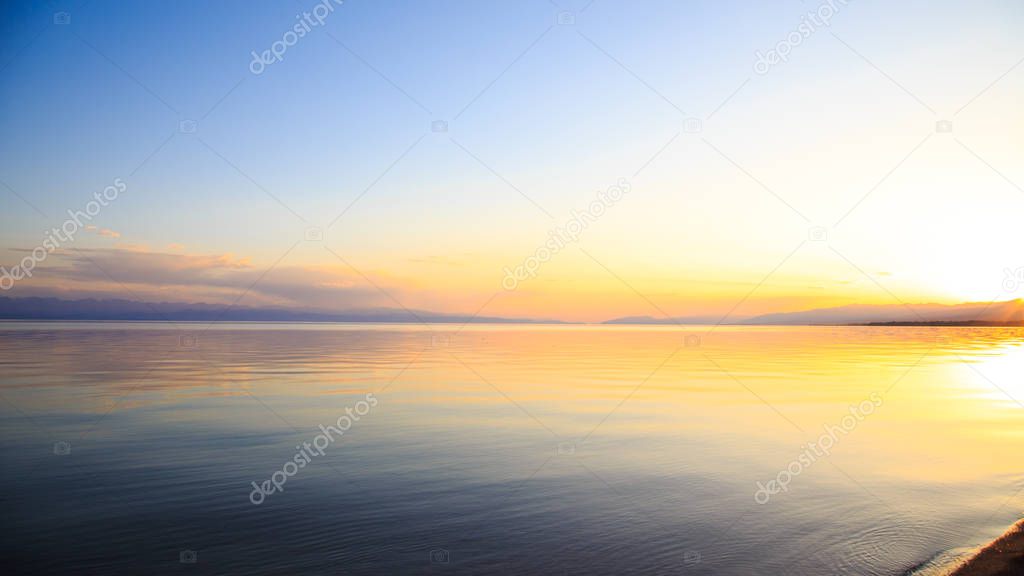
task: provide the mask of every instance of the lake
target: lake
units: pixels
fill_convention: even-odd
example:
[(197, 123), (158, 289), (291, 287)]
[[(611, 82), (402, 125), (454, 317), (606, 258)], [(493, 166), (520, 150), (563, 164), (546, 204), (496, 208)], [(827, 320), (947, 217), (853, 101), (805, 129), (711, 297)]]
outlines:
[(933, 574), (950, 559), (996, 536), (1021, 516), (1024, 499), (1024, 328), (442, 325), (59, 323), (0, 322), (0, 448), (2, 455), (3, 557), (16, 571), (56, 574), (795, 574)]

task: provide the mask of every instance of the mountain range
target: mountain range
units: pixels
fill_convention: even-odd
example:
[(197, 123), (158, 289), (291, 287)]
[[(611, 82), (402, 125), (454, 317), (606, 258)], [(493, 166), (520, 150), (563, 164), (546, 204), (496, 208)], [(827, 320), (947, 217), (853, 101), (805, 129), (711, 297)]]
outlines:
[[(0, 320), (54, 320), (145, 321), (322, 322), (401, 323), (567, 323), (557, 320), (448, 314), (417, 310), (382, 308), (342, 311), (302, 310), (283, 308), (259, 308), (218, 304), (162, 302), (156, 303), (119, 299), (90, 299), (68, 300), (51, 297), (0, 298)], [(759, 315), (754, 317), (722, 320), (719, 316), (694, 316), (667, 318), (632, 316), (606, 320), (602, 324), (660, 325), (687, 324), (772, 325), (864, 325), (877, 324), (910, 325), (932, 324), (941, 325), (989, 325), (1024, 326), (1024, 301), (1018, 299), (991, 303), (933, 304), (855, 305)]]
[(50, 297), (32, 297), (16, 298), (0, 297), (0, 319), (15, 320), (182, 321), (221, 322), (340, 322), (385, 323), (561, 323), (555, 320), (516, 319), (458, 314), (443, 314), (426, 311), (384, 308), (334, 312), (280, 308), (258, 308), (217, 304), (161, 302), (156, 303), (119, 299), (92, 299), (66, 300)]
[(958, 324), (1001, 325), (1024, 325), (1024, 301), (1019, 299), (1011, 301), (967, 303), (950, 305), (933, 304), (855, 305), (787, 313), (766, 314), (746, 320), (742, 324), (781, 325), (836, 325), (859, 324)]

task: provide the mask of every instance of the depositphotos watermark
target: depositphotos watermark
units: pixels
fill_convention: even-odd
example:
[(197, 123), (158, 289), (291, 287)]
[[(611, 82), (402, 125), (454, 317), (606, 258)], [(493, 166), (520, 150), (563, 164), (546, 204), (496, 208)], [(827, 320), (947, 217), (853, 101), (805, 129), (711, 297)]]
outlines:
[(260, 75), (265, 71), (266, 67), (274, 63), (282, 61), (285, 54), (289, 47), (293, 46), (302, 38), (312, 31), (313, 27), (322, 26), (327, 17), (335, 11), (337, 6), (343, 4), (345, 0), (323, 0), (314, 6), (311, 12), (304, 12), (296, 16), (300, 21), (282, 35), (281, 39), (272, 43), (270, 48), (258, 54), (251, 50), (252, 60), (249, 66), (250, 71), (255, 75)]
[(63, 222), (61, 226), (52, 228), (45, 239), (17, 264), (9, 270), (0, 265), (0, 290), (11, 290), (17, 281), (32, 277), (32, 271), (52, 253), (61, 247), (63, 243), (71, 243), (78, 232), (87, 227), (86, 223), (90, 221), (127, 189), (126, 184), (118, 178), (103, 190), (92, 195), (94, 199), (88, 202), (82, 210), (75, 211), (71, 210), (67, 211), (69, 218)]
[(849, 408), (850, 413), (842, 418), (839, 426), (829, 425), (824, 426), (825, 432), (814, 442), (809, 443), (803, 452), (786, 467), (777, 474), (775, 478), (765, 483), (758, 481), (754, 499), (757, 504), (767, 504), (772, 496), (781, 492), (788, 492), (788, 486), (793, 479), (815, 463), (819, 458), (829, 456), (833, 447), (839, 442), (840, 438), (850, 433), (868, 416), (883, 404), (883, 398), (876, 392), (872, 392), (868, 399)]
[(584, 212), (579, 212), (574, 209), (570, 211), (570, 219), (562, 226), (550, 231), (548, 240), (536, 249), (534, 253), (513, 269), (506, 266), (503, 270), (505, 274), (501, 286), (507, 291), (517, 290), (519, 283), (529, 278), (535, 278), (540, 265), (549, 261), (569, 244), (578, 241), (581, 233), (592, 223), (602, 216), (606, 211), (625, 196), (631, 189), (631, 184), (625, 178), (621, 178), (605, 191), (599, 191), (595, 200), (590, 203)]
[(270, 494), (284, 491), (283, 487), (287, 480), (313, 461), (316, 456), (322, 457), (326, 454), (325, 449), (342, 436), (363, 416), (369, 413), (372, 408), (377, 406), (379, 400), (371, 393), (367, 393), (364, 400), (357, 401), (354, 408), (350, 407), (345, 408), (346, 414), (339, 417), (335, 422), (336, 426), (319, 426), (321, 433), (315, 436), (311, 442), (307, 441), (296, 447), (297, 452), (292, 459), (285, 462), (280, 470), (274, 472), (270, 478), (259, 483), (254, 480), (251, 484), (253, 488), (249, 496), (250, 502), (255, 505), (262, 504)]
[(1023, 286), (1024, 286), (1024, 266), (1012, 270), (1008, 268), (1004, 269), (1004, 274), (1003, 287), (1006, 292), (1015, 292)]
[(792, 51), (821, 28), (830, 26), (831, 19), (838, 13), (841, 8), (846, 6), (850, 0), (826, 0), (814, 10), (808, 12), (802, 17), (799, 25), (771, 49), (764, 53), (759, 50), (754, 53), (757, 59), (754, 65), (754, 71), (759, 75), (767, 74), (774, 65), (787, 62)]

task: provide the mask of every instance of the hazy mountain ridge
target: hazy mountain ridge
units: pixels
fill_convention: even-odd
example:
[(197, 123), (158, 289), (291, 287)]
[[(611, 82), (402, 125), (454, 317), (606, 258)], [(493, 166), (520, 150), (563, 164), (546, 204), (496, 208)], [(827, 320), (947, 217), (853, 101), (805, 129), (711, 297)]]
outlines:
[(1005, 325), (1024, 325), (1024, 301), (1018, 299), (1003, 302), (979, 303), (966, 303), (950, 305), (938, 304), (851, 305), (795, 312), (765, 314), (740, 322), (744, 324), (779, 325), (827, 325), (899, 323), (915, 324), (938, 323), (971, 323)]
[[(1019, 299), (1001, 302), (966, 303), (949, 305), (939, 304), (850, 305), (792, 312), (771, 313), (743, 319), (725, 319), (724, 325), (853, 325), (876, 324), (970, 324), (1015, 326), (1024, 324), (1024, 301)], [(675, 324), (716, 324), (722, 320), (718, 317), (700, 316), (669, 318), (656, 318), (649, 316), (631, 316), (607, 320), (604, 324), (668, 325)]]
[(66, 300), (50, 297), (30, 297), (18, 298), (0, 297), (0, 319), (19, 320), (189, 321), (284, 322), (355, 322), (388, 323), (560, 323), (559, 321), (478, 316), (459, 314), (443, 314), (426, 311), (395, 309), (371, 309), (336, 312), (279, 308), (256, 308), (218, 304), (165, 302), (153, 303), (119, 299), (94, 299)]
[[(342, 311), (302, 310), (283, 308), (258, 308), (201, 303), (159, 302), (154, 303), (121, 299), (93, 299), (65, 300), (53, 297), (0, 298), (0, 319), (17, 320), (175, 321), (294, 322), (437, 323), (499, 323), (514, 324), (569, 323), (557, 320), (445, 314), (427, 311), (384, 308)], [(887, 305), (852, 305), (792, 312), (772, 313), (744, 319), (725, 320), (724, 325), (836, 325), (901, 324), (1024, 325), (1024, 300), (1016, 300), (988, 303)], [(649, 316), (628, 316), (601, 322), (607, 325), (637, 325), (718, 324), (722, 319), (717, 316), (691, 316), (671, 318), (657, 318)]]
[(720, 321), (722, 317), (704, 316), (693, 316), (670, 318), (657, 318), (649, 316), (629, 316), (608, 320), (601, 323), (610, 325), (621, 324), (639, 324), (662, 325), (695, 324), (699, 325), (714, 324)]

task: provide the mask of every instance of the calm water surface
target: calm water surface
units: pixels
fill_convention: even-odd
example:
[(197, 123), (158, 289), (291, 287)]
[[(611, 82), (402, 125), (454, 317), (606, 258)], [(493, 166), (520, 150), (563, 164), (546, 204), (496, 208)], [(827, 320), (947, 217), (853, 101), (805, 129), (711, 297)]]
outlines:
[[(230, 325), (115, 323), (1, 323), (0, 333), (0, 435), (4, 566), (17, 572), (59, 574), (843, 574), (896, 575), (929, 568), (1002, 532), (1024, 510), (1024, 329), (915, 328), (619, 327), (493, 326)], [(354, 412), (349, 428), (319, 454), (298, 457), (302, 445)], [(253, 488), (281, 470), (282, 489), (252, 504)], [(763, 504), (756, 502), (758, 485), (788, 476), (789, 484)], [(799, 460), (829, 429), (835, 440), (828, 456)], [(377, 405), (360, 404), (371, 392)]]

